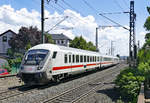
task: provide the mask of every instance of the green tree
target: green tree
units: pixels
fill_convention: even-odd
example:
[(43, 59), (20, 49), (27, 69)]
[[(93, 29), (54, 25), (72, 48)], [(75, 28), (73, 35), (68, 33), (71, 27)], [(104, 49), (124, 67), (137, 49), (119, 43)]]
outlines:
[(81, 49), (85, 50), (96, 51), (96, 47), (94, 46), (92, 42), (88, 42), (88, 44), (85, 39), (81, 36), (79, 37), (75, 37), (70, 43), (70, 47)]
[[(148, 31), (150, 30), (150, 16), (148, 16), (144, 24), (145, 29)], [(147, 7), (147, 10), (150, 15), (150, 7)]]
[(70, 47), (81, 49), (87, 50), (87, 45), (85, 44), (87, 44), (85, 39), (81, 36), (79, 37), (75, 37), (70, 43)]
[(31, 44), (29, 43), (27, 43), (26, 48), (25, 47), (26, 51), (31, 48)]
[(87, 50), (96, 51), (96, 46), (94, 46), (92, 42), (88, 42), (87, 45), (88, 49), (87, 47)]
[(52, 36), (49, 34), (45, 34), (46, 39), (45, 42), (48, 43), (55, 44), (53, 38), (52, 40)]
[(18, 52), (25, 51), (28, 44), (29, 47), (29, 45), (33, 46), (39, 44), (40, 44), (41, 40), (41, 31), (39, 31), (37, 27), (35, 27), (29, 26), (31, 27), (26, 28), (28, 27), (21, 27), (18, 34), (14, 36), (9, 40), (9, 44), (13, 50), (13, 51)]

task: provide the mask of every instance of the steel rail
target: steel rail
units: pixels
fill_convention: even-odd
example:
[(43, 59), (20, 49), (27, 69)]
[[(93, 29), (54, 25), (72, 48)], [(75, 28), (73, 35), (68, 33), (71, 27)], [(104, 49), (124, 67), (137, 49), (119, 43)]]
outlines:
[[(91, 90), (93, 87), (90, 87), (90, 85), (102, 82), (103, 81), (105, 80), (103, 79), (107, 79), (105, 78), (110, 76), (108, 75), (112, 75), (119, 70), (118, 69), (120, 70), (120, 66), (119, 68), (115, 69), (108, 70), (110, 71), (108, 72), (107, 73), (102, 75), (102, 76), (94, 80), (92, 80), (79, 86), (72, 89), (70, 89), (53, 97), (51, 98), (47, 98), (49, 99), (42, 101), (44, 100), (40, 100), (41, 102), (39, 103), (55, 103), (55, 102), (59, 103), (63, 103), (63, 101), (65, 102), (69, 102), (69, 103), (73, 101), (74, 100), (75, 100), (83, 94), (84, 94), (83, 92)], [(115, 67), (117, 66), (113, 67), (113, 68), (117, 68)], [(116, 76), (115, 74), (114, 76)]]

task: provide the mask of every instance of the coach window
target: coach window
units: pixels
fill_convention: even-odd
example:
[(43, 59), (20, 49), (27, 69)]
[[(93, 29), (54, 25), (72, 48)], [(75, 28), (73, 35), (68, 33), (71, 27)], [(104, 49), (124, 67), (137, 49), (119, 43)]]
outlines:
[(53, 52), (53, 56), (52, 57), (53, 59), (56, 58), (57, 52), (55, 52), (57, 51)]
[(66, 53), (64, 59), (65, 63), (67, 63), (67, 55)]
[(92, 62), (92, 57), (90, 55), (90, 62)]
[(72, 55), (72, 61), (74, 64), (75, 60), (75, 55)]
[(83, 55), (80, 55), (80, 61), (82, 64), (83, 60)]
[(80, 62), (79, 61), (79, 55), (76, 55), (76, 63)]
[(86, 56), (84, 56), (84, 62), (86, 62)]
[(89, 62), (89, 56), (87, 56), (87, 62)]
[(69, 55), (69, 63), (71, 63), (71, 55)]
[(97, 57), (97, 61), (99, 61), (99, 57)]
[(96, 55), (95, 57), (95, 63), (96, 61)]

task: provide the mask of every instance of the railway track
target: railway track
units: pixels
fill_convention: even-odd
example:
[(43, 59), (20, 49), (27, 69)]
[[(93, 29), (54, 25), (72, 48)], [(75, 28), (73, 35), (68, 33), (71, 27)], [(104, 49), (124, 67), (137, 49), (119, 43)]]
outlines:
[(0, 78), (4, 78), (13, 77), (17, 76), (17, 74), (9, 74), (7, 75), (0, 75)]
[(33, 87), (29, 86), (21, 86), (21, 87), (10, 90), (5, 91), (1, 91), (0, 94), (0, 101), (6, 100), (10, 98), (18, 96), (26, 93), (30, 93), (36, 90), (36, 88), (32, 86)]
[[(66, 102), (70, 103), (72, 102), (73, 103), (79, 103), (78, 100), (81, 100), (86, 94), (93, 93), (89, 91), (91, 90), (94, 91), (94, 87), (96, 90), (96, 88), (100, 88), (104, 86), (105, 82), (109, 81), (109, 79), (113, 79), (117, 74), (115, 73), (118, 71), (120, 71), (120, 67), (123, 65), (119, 64), (118, 66), (111, 67), (115, 69), (108, 70), (108, 72), (102, 75), (98, 78), (94, 80), (90, 81), (87, 83), (85, 83), (77, 87), (66, 91), (53, 97), (52, 98), (46, 97), (49, 99), (45, 99), (45, 98), (39, 100), (38, 98), (36, 99), (34, 103), (68, 103)], [(11, 98), (13, 98), (18, 97), (23, 95), (24, 96), (32, 93), (39, 92), (40, 92), (37, 88), (39, 87), (27, 87), (21, 86), (23, 87), (19, 87), (11, 90), (5, 91), (0, 91), (0, 102), (3, 101), (11, 100)], [(107, 77), (111, 76), (110, 77), (110, 78)]]
[(51, 98), (49, 98), (45, 100), (39, 100), (34, 103), (79, 103), (79, 99), (80, 100), (86, 96), (92, 93), (94, 93), (92, 92), (98, 88), (101, 88), (106, 84), (104, 83), (112, 80), (116, 77), (120, 70), (120, 67), (123, 68), (125, 67), (121, 67), (120, 63), (119, 66), (118, 65), (117, 69), (116, 66), (112, 68), (116, 68), (116, 69), (112, 69), (108, 71), (110, 72), (106, 72), (108, 73), (102, 75), (96, 79), (88, 82), (89, 83), (85, 83), (77, 87), (66, 91)]

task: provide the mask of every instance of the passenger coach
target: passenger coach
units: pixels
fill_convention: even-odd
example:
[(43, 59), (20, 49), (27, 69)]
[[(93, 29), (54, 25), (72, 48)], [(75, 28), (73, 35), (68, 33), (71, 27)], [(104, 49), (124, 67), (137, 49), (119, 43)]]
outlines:
[(67, 47), (55, 45), (53, 44), (42, 44), (35, 46), (28, 50), (23, 59), (21, 65), (18, 75), (25, 83), (30, 85), (37, 84), (43, 84), (51, 80), (56, 81), (58, 81), (65, 77), (71, 75), (88, 71), (93, 70), (97, 68), (105, 67), (114, 65), (118, 63), (119, 61), (120, 60), (116, 57), (111, 56), (101, 55), (97, 52), (95, 52), (84, 50)]

